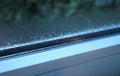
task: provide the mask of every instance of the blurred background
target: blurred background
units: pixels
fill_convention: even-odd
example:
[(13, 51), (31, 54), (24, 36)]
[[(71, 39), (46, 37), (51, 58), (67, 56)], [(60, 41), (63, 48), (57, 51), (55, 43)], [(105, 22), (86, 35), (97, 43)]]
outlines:
[(119, 12), (120, 14), (120, 0), (0, 0), (0, 20), (16, 20), (30, 18), (54, 18), (63, 17), (80, 16), (87, 15), (91, 13), (93, 13), (97, 11), (108, 12), (112, 11)]

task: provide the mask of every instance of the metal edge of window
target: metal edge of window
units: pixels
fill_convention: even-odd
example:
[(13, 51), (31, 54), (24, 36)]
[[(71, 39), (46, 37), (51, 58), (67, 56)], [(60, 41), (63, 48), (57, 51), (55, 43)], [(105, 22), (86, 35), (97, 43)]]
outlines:
[(89, 40), (85, 42), (81, 43), (77, 43), (70, 45), (62, 47), (60, 47), (52, 49), (47, 49), (49, 50), (45, 52), (35, 53), (28, 55), (27, 54), (23, 56), (13, 58), (5, 60), (6, 59), (1, 60), (0, 63), (0, 68), (3, 68), (1, 69), (0, 70), (0, 76), (10, 76), (15, 74), (19, 74), (16, 76), (24, 76), (28, 75), (31, 76), (39, 74), (40, 75), (53, 71), (66, 68), (67, 67), (73, 66), (79, 64), (84, 63), (95, 60), (101, 58), (108, 57), (112, 55), (120, 54), (120, 50), (119, 52), (120, 46), (120, 34), (114, 34), (116, 35), (111, 35), (94, 40)]

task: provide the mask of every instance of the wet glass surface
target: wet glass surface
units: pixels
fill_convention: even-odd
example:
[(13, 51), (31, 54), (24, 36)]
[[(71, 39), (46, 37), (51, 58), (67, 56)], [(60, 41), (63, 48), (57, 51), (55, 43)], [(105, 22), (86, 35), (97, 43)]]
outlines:
[(21, 19), (17, 21), (0, 21), (0, 51), (3, 51), (5, 49), (17, 47), (27, 45), (49, 41), (55, 40), (63, 38), (75, 36), (79, 35), (83, 35), (89, 33), (97, 32), (110, 29), (116, 28), (120, 28), (120, 12), (117, 8), (116, 10), (112, 9), (105, 9), (101, 11), (101, 9), (96, 9), (91, 12), (88, 12), (79, 16), (78, 15), (66, 17), (59, 17), (61, 16), (54, 18), (48, 18), (26, 19)]
[(116, 28), (120, 27), (120, 14), (118, 13), (111, 13), (107, 14), (103, 13), (105, 14), (92, 14), (87, 16), (79, 17), (80, 18), (76, 17), (63, 18), (53, 19), (47, 19), (27, 20), (23, 20), (15, 22), (14, 21), (8, 22), (4, 22), (0, 23), (0, 50), (4, 49), (6, 47), (12, 47), (22, 45), (26, 45), (30, 43), (38, 42), (42, 42), (57, 39), (67, 37), (83, 34), (99, 31), (115, 28)]

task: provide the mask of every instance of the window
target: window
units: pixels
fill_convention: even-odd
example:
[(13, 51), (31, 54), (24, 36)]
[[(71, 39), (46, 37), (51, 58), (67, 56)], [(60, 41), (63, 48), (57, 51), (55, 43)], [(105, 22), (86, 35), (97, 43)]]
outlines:
[[(99, 0), (94, 1), (90, 0), (88, 0), (84, 1), (84, 0), (79, 1), (69, 0), (61, 1), (53, 0), (47, 1), (42, 0), (37, 2), (31, 0), (30, 2), (24, 1), (19, 1), (15, 0), (7, 3), (7, 1), (3, 2), (1, 6), (1, 14), (5, 17), (1, 17), (0, 30), (0, 56), (3, 56), (22, 52), (29, 51), (35, 49), (44, 48), (49, 47), (55, 45), (66, 43), (83, 40), (108, 34), (111, 34), (115, 32), (119, 32), (120, 28), (120, 11), (119, 9), (120, 7), (117, 2), (110, 0), (112, 2), (105, 0), (106, 2)], [(3, 13), (3, 11), (13, 11), (9, 13)], [(25, 5), (20, 3), (22, 2), (26, 4)], [(44, 14), (44, 17), (40, 16)], [(26, 15), (25, 17), (25, 13), (27, 13)], [(12, 13), (17, 12), (14, 14)], [(5, 7), (5, 9), (2, 8)], [(20, 5), (15, 5), (18, 4)]]
[[(58, 69), (61, 72), (64, 72), (60, 69), (65, 69), (74, 66), (98, 60), (103, 58), (103, 59), (102, 63), (108, 63), (109, 60), (110, 65), (115, 65), (114, 66), (113, 68), (104, 68), (107, 72), (112, 70), (112, 72), (108, 74), (112, 76), (113, 70), (113, 69), (117, 69), (113, 72), (118, 73), (119, 73), (120, 69), (118, 64), (120, 63), (119, 61), (120, 53), (119, 51), (120, 47), (120, 0), (3, 0), (5, 1), (0, 1), (0, 69), (0, 76), (12, 76), (16, 74), (16, 73), (20, 76), (36, 76), (43, 75), (47, 73), (48, 75), (52, 73), (53, 75), (59, 73)], [(90, 70), (93, 71), (93, 72), (102, 74), (104, 74), (100, 71), (95, 72), (97, 70)], [(69, 75), (73, 75), (70, 73), (66, 72)], [(107, 62), (105, 58), (109, 58)], [(53, 73), (56, 69), (57, 73)], [(100, 63), (96, 64), (100, 66)], [(88, 73), (86, 72), (85, 74), (89, 75)], [(99, 67), (104, 66), (102, 65)]]

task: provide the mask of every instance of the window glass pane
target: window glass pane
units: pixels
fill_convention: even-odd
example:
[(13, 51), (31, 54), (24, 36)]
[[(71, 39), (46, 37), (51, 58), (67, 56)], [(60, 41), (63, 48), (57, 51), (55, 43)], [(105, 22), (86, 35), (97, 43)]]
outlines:
[(110, 29), (119, 28), (120, 28), (120, 4), (119, 6), (120, 1), (118, 0), (11, 0), (3, 0), (5, 1), (0, 1), (0, 52), (4, 50), (4, 49), (17, 47), (31, 44), (44, 42), (47, 41), (59, 39), (69, 37), (80, 35), (83, 35), (89, 33), (97, 32)]

